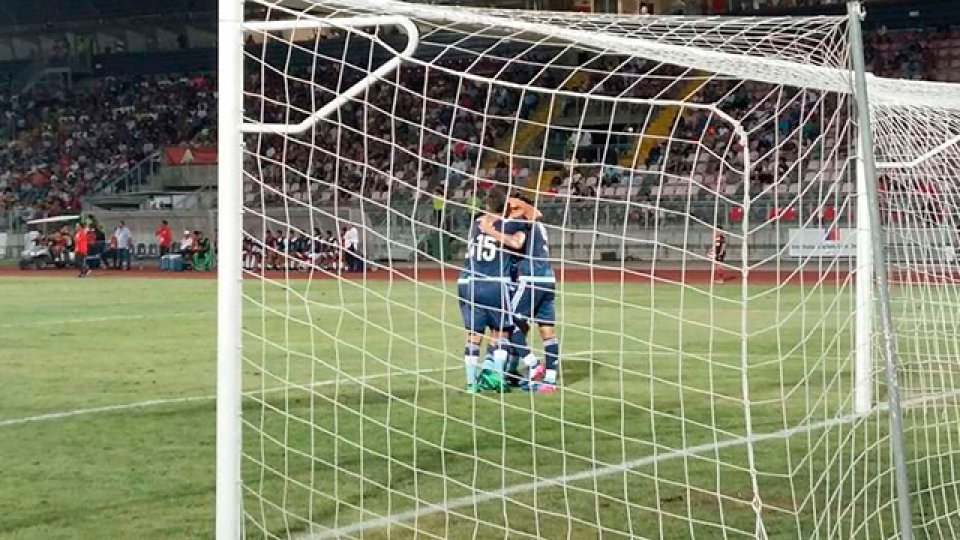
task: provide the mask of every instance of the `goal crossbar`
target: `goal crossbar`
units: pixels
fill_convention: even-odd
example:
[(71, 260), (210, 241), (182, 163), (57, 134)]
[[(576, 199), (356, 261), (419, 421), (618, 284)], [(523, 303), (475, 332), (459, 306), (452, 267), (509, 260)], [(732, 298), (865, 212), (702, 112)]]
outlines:
[(242, 123), (241, 130), (245, 133), (266, 133), (292, 135), (304, 133), (318, 122), (332, 114), (345, 104), (402, 64), (405, 59), (410, 59), (419, 44), (419, 31), (415, 24), (405, 16), (381, 16), (329, 18), (313, 18), (294, 20), (267, 21), (244, 23), (243, 28), (248, 32), (272, 32), (288, 30), (304, 30), (334, 28), (352, 31), (366, 35), (370, 40), (376, 40), (375, 36), (357, 30), (358, 28), (388, 26), (396, 26), (404, 32), (407, 38), (407, 42), (403, 50), (398, 52), (389, 60), (371, 72), (300, 122), (296, 124), (264, 123)]

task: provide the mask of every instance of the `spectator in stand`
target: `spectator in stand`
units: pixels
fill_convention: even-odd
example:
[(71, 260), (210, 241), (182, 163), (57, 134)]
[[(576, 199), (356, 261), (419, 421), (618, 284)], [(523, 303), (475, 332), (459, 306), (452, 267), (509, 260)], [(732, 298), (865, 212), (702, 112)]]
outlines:
[(130, 230), (126, 225), (124, 221), (121, 221), (117, 229), (114, 233), (116, 240), (116, 246), (117, 254), (116, 263), (114, 269), (119, 270), (124, 268), (129, 271), (131, 267), (132, 234)]
[(495, 167), (494, 175), (494, 179), (496, 182), (503, 183), (507, 182), (509, 179), (509, 170), (507, 165), (503, 158), (500, 158), (497, 163)]
[(172, 242), (172, 231), (167, 221), (163, 220), (160, 226), (156, 231), (156, 237), (158, 242), (159, 252), (161, 257), (169, 253)]
[(465, 202), (467, 208), (470, 213), (470, 224), (479, 216), (482, 209), (480, 200), (478, 197), (478, 189), (475, 185)]
[(645, 162), (646, 167), (649, 168), (659, 163), (662, 155), (663, 149), (663, 142), (651, 149)]
[(2, 197), (0, 197), (0, 209), (7, 211), (13, 210), (17, 202), (17, 197), (9, 186), (4, 189)]
[(444, 208), (445, 204), (444, 197), (444, 189), (441, 187), (437, 187), (434, 192), (434, 195), (432, 203), (436, 227), (442, 231), (444, 228)]

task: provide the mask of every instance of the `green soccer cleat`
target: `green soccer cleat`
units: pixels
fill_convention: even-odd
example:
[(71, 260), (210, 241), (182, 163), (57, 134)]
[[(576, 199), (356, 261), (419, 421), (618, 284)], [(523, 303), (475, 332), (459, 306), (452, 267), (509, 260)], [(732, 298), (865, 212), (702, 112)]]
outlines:
[(492, 370), (484, 370), (479, 377), (480, 386), (485, 390), (489, 390), (507, 394), (510, 390), (510, 387), (501, 375)]
[(482, 388), (481, 384), (477, 384), (475, 383), (473, 384), (468, 384), (466, 387), (466, 392), (472, 394), (478, 393), (482, 392), (483, 388)]

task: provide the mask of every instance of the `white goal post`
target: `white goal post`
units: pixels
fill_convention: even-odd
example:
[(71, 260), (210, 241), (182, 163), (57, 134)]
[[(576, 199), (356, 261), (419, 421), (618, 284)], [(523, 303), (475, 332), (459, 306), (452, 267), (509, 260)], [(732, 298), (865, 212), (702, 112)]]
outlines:
[[(220, 123), (218, 146), (220, 150), (220, 163), (218, 174), (220, 212), (218, 222), (225, 248), (220, 253), (218, 268), (218, 381), (217, 507), (216, 516), (218, 538), (241, 538), (241, 497), (240, 458), (242, 451), (240, 432), (241, 363), (242, 313), (242, 254), (236, 248), (242, 244), (242, 185), (236, 180), (242, 177), (242, 133), (300, 134), (331, 114), (348, 101), (394, 70), (413, 53), (419, 42), (419, 31), (409, 18), (392, 16), (346, 17), (323, 19), (244, 22), (243, 1), (220, 1), (218, 70), (219, 82), (219, 105), (221, 116), (230, 120)], [(378, 27), (392, 25), (402, 28), (407, 37), (406, 49), (295, 125), (243, 122), (242, 100), (244, 83), (243, 62), (243, 38), (246, 32), (270, 32), (305, 29), (310, 30)], [(229, 208), (237, 209), (237, 213), (223, 212)]]
[[(848, 17), (740, 18), (632, 17), (427, 6), (388, 0), (219, 0), (217, 537), (313, 538), (408, 537), (813, 537), (952, 537), (960, 510), (960, 455), (955, 424), (960, 422), (960, 262), (960, 92), (955, 85), (881, 79), (866, 73), (858, 3), (850, 3)], [(557, 394), (463, 392), (463, 329), (457, 275), (483, 195), (495, 187), (521, 194), (540, 210), (539, 226), (556, 272), (556, 336), (528, 334), (532, 355), (545, 359), (558, 339), (562, 369)], [(351, 227), (361, 242), (348, 250), (330, 247), (329, 229), (342, 245)]]

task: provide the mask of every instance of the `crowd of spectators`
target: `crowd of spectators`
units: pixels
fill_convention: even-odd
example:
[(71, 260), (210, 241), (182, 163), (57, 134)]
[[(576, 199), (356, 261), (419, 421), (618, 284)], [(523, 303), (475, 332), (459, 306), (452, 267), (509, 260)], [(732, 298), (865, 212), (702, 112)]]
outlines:
[[(493, 59), (477, 63), (461, 60), (441, 61), (432, 70), (419, 66), (401, 68), (398, 78), (399, 85), (387, 80), (377, 84), (367, 96), (365, 103), (347, 102), (339, 111), (339, 125), (322, 124), (319, 132), (308, 142), (276, 136), (264, 136), (248, 158), (255, 162), (264, 183), (290, 196), (312, 192), (323, 200), (335, 198), (346, 201), (359, 194), (366, 196), (387, 190), (395, 179), (412, 186), (442, 184), (454, 190), (483, 157), (481, 148), (492, 149), (508, 134), (514, 118), (528, 119), (538, 107), (541, 97), (533, 93), (522, 93), (506, 86), (491, 87), (457, 76), (463, 71), (486, 76), (494, 75), (511, 82), (555, 86), (558, 80), (550, 70), (540, 73), (534, 62), (505, 66)], [(248, 88), (257, 88), (261, 97), (249, 96), (245, 107), (265, 122), (297, 122), (325, 101), (331, 99), (337, 89), (328, 87), (328, 81), (339, 81), (340, 91), (355, 83), (366, 72), (334, 63), (318, 65), (313, 75), (314, 83), (296, 81), (305, 74), (297, 72), (285, 79), (270, 71), (251, 74), (247, 82)], [(271, 102), (270, 97), (284, 95), (295, 107), (286, 107)], [(282, 194), (267, 192), (267, 203), (280, 201)]]
[[(429, 193), (439, 186), (446, 194), (454, 192), (479, 168), (492, 180), (504, 181), (526, 170), (522, 159), (505, 154), (522, 121), (531, 119), (553, 95), (520, 90), (508, 85), (488, 85), (459, 75), (464, 72), (517, 84), (551, 88), (564, 86), (586, 95), (637, 98), (678, 98), (681, 68), (634, 59), (611, 57), (578, 70), (558, 64), (546, 70), (540, 67), (554, 58), (528, 55), (508, 65), (498, 58), (440, 60), (433, 66), (407, 65), (393, 78), (378, 82), (360, 102), (348, 102), (339, 109), (336, 122), (321, 122), (311, 137), (262, 136), (248, 149), (247, 164), (265, 183), (264, 204), (278, 204), (291, 198), (319, 204), (390, 192), (398, 183), (410, 187), (407, 193)], [(203, 144), (215, 142), (216, 106), (215, 81), (206, 75), (111, 77), (82, 81), (69, 91), (35, 90), (22, 95), (0, 94), (0, 211), (15, 211), (25, 219), (79, 212), (81, 198), (168, 144), (191, 142)], [(829, 105), (812, 92), (787, 91), (778, 105), (772, 101), (754, 106), (767, 92), (761, 84), (719, 80), (703, 87), (692, 99), (716, 103), (752, 128), (775, 116), (777, 125), (756, 130), (749, 149), (740, 148), (727, 127), (705, 111), (685, 110), (679, 116), (671, 138), (652, 145), (643, 156), (642, 167), (680, 175), (696, 169), (706, 187), (723, 192), (726, 170), (743, 164), (745, 154), (779, 148), (777, 161), (756, 164), (760, 182), (782, 177), (784, 164), (798, 159), (803, 146), (815, 140), (824, 128), (818, 119), (804, 113), (814, 104)], [(367, 73), (337, 61), (323, 63), (307, 78), (307, 68), (292, 68), (287, 77), (270, 70), (254, 70), (246, 81), (248, 114), (265, 122), (296, 123)], [(867, 37), (867, 56), (874, 73), (892, 77), (960, 80), (960, 31), (954, 29), (891, 31), (881, 28)], [(629, 179), (620, 162), (635, 146), (582, 154), (584, 149), (600, 147), (587, 129), (570, 136), (575, 159), (590, 165), (567, 171), (552, 188), (587, 198)], [(609, 101), (560, 96), (559, 115), (580, 118), (592, 107), (609, 107)], [(710, 147), (724, 159), (704, 160), (692, 157), (699, 147)], [(248, 199), (261, 196), (248, 184)], [(636, 114), (643, 105), (623, 106)], [(620, 138), (635, 141), (629, 133), (633, 125)]]
[[(777, 199), (785, 201), (799, 193), (802, 180), (832, 182), (838, 177), (820, 172), (824, 169), (830, 171), (834, 162), (840, 169), (846, 146), (839, 136), (824, 133), (825, 128), (833, 128), (845, 118), (843, 107), (837, 117), (838, 102), (835, 96), (808, 90), (774, 87), (763, 83), (723, 80), (704, 84), (689, 97), (691, 102), (715, 104), (728, 115), (739, 120), (750, 135), (749, 146), (745, 148), (731, 125), (710, 110), (690, 107), (678, 111), (670, 126), (670, 132), (643, 147), (637, 167), (625, 166), (622, 157), (636, 151), (638, 138), (633, 127), (620, 127), (612, 139), (623, 138), (633, 142), (626, 147), (627, 153), (610, 152), (610, 137), (594, 156), (607, 155), (602, 162), (590, 159), (577, 162), (554, 181), (551, 192), (573, 196), (575, 200), (589, 200), (596, 197), (618, 199), (628, 198), (640, 204), (637, 219), (647, 226), (655, 220), (652, 209), (675, 203), (678, 210), (691, 211), (690, 203), (702, 200), (708, 203), (704, 211), (710, 215), (719, 195), (736, 201), (745, 188), (755, 197), (764, 193), (771, 201), (768, 209), (762, 204), (754, 205), (757, 212), (773, 211), (775, 218), (789, 220), (797, 215), (794, 209), (779, 210)], [(751, 181), (748, 187), (743, 182), (743, 170), (748, 154), (751, 159)], [(594, 142), (589, 136), (576, 142), (576, 147)], [(669, 114), (667, 107), (650, 114)], [(814, 180), (808, 176), (817, 170)]]
[[(581, 198), (601, 196), (623, 197), (627, 192), (614, 188), (628, 182), (635, 194), (651, 202), (715, 193), (731, 196), (746, 188), (754, 195), (765, 193), (785, 199), (802, 191), (804, 182), (822, 182), (826, 185), (842, 180), (840, 174), (849, 144), (837, 129), (847, 118), (848, 110), (832, 95), (786, 87), (771, 95), (773, 87), (761, 83), (721, 80), (704, 85), (689, 97), (692, 102), (716, 103), (723, 111), (740, 120), (751, 135), (749, 148), (743, 148), (729, 126), (708, 110), (691, 108), (681, 111), (667, 136), (646, 148), (637, 172), (621, 165), (622, 152), (611, 151), (617, 139), (635, 140), (633, 127), (617, 127), (612, 135), (604, 134), (599, 141), (587, 131), (580, 132), (568, 142), (575, 155), (572, 166), (554, 181), (551, 191)], [(887, 31), (881, 28), (867, 37), (868, 68), (878, 75), (896, 78), (960, 81), (960, 31), (953, 29)], [(646, 171), (657, 171), (656, 181), (662, 185), (646, 190), (640, 187)], [(751, 158), (751, 186), (739, 185), (747, 153)], [(854, 189), (848, 181), (832, 189), (840, 191)], [(635, 141), (625, 149), (632, 154), (636, 147)], [(789, 217), (797, 213), (787, 208), (783, 214)], [(770, 210), (780, 216), (775, 204)]]
[(868, 70), (879, 76), (895, 78), (952, 82), (960, 82), (960, 28), (913, 29), (890, 31), (885, 26), (868, 35), (865, 44), (865, 54), (868, 65)]
[(168, 144), (186, 142), (209, 143), (215, 141), (216, 109), (215, 81), (204, 74), (142, 77), (110, 77), (79, 82), (73, 89), (51, 91), (40, 89), (17, 95), (0, 92), (0, 177), (0, 211), (17, 211), (26, 219), (77, 212), (80, 208), (80, 199)]

